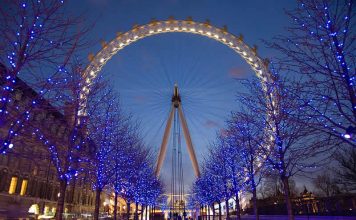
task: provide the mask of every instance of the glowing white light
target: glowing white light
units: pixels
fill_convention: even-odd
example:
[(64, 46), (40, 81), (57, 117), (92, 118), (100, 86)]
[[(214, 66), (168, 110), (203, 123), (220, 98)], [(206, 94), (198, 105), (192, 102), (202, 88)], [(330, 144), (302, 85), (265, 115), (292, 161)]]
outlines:
[(178, 29), (178, 27), (174, 27), (174, 30), (177, 31)]
[(90, 71), (90, 75), (93, 76), (95, 76), (95, 72), (94, 71)]
[(128, 43), (132, 40), (130, 39), (128, 39), (127, 38), (126, 43)]
[(229, 42), (229, 45), (231, 46), (235, 45), (231, 42)]
[(154, 30), (150, 30), (149, 32), (150, 34), (154, 33)]
[(100, 61), (102, 63), (105, 61), (104, 58), (101, 58)]
[(243, 50), (243, 55), (246, 56), (248, 54), (244, 51)]
[(207, 35), (211, 36), (212, 35), (211, 32), (207, 32)]
[(124, 43), (120, 43), (119, 46), (119, 47), (123, 47), (125, 44)]
[(203, 33), (203, 30), (198, 30), (199, 33)]
[(14, 145), (11, 143), (10, 145), (9, 143), (9, 148), (12, 149)]
[(182, 27), (182, 30), (185, 31), (188, 29), (186, 27)]
[(161, 32), (163, 30), (160, 28), (156, 31)]
[(252, 63), (253, 59), (252, 57), (251, 57), (249, 57), (249, 61), (251, 61)]
[(191, 32), (195, 32), (196, 31), (195, 28), (191, 28), (190, 30)]
[(219, 35), (215, 34), (214, 37), (218, 39), (219, 39)]
[(139, 37), (136, 35), (135, 34), (134, 39), (137, 39)]
[(224, 38), (221, 39), (223, 40), (221, 41), (226, 42), (226, 39)]
[(351, 137), (351, 135), (349, 134), (344, 134), (344, 136), (346, 139), (350, 139)]

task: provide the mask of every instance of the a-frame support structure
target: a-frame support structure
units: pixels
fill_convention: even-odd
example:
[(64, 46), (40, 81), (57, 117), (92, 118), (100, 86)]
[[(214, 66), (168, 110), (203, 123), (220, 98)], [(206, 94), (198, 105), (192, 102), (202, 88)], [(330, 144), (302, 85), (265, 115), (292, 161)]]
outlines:
[(157, 161), (155, 173), (158, 176), (160, 172), (166, 154), (167, 148), (167, 144), (169, 139), (172, 123), (174, 116), (175, 111), (178, 111), (178, 115), (181, 125), (188, 150), (191, 162), (196, 176), (199, 177), (200, 173), (198, 164), (192, 142), (190, 134), (184, 114), (182, 109), (182, 105), (180, 96), (178, 92), (178, 87), (175, 83), (174, 92), (172, 98), (172, 102), (170, 111), (167, 123), (165, 128), (163, 137), (158, 158)]

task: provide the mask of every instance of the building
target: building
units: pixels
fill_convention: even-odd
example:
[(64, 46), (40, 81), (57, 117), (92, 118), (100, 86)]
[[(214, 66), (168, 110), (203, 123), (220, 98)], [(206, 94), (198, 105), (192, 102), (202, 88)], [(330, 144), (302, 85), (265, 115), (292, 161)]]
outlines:
[[(67, 138), (66, 119), (65, 115), (57, 110), (45, 100), (41, 100), (35, 109), (31, 109), (32, 116), (29, 123), (22, 129), (16, 131), (18, 135), (12, 140), (11, 150), (0, 155), (0, 218), (7, 217), (28, 217), (29, 215), (46, 216), (53, 216), (56, 210), (56, 204), (59, 194), (59, 183), (57, 179), (57, 172), (50, 159), (50, 155), (48, 149), (36, 136), (32, 131), (37, 126), (51, 135), (47, 136), (59, 139)], [(95, 195), (87, 178), (89, 177), (82, 176), (72, 182), (67, 188), (65, 199), (65, 212), (69, 215), (79, 213), (83, 214), (88, 213), (93, 213), (95, 199)], [(21, 117), (20, 114), (26, 111), (26, 106), (39, 96), (36, 92), (20, 79), (17, 79), (16, 86), (10, 94), (11, 101), (7, 108), (9, 112), (9, 119), (2, 123), (0, 129), (0, 138), (4, 138), (9, 131), (9, 127)], [(0, 64), (0, 84), (4, 85), (6, 73), (5, 67)], [(89, 157), (92, 150), (89, 145), (85, 152)]]
[[(356, 216), (356, 194), (352, 193), (340, 194), (327, 197), (317, 196), (305, 188), (299, 195), (295, 195), (292, 200), (293, 211), (295, 215), (302, 215), (307, 216), (311, 215), (332, 216)], [(282, 193), (278, 190), (275, 195), (267, 198), (262, 199), (258, 199), (258, 204), (259, 214), (264, 215), (286, 215), (287, 211), (284, 198)], [(249, 214), (253, 214), (252, 199), (249, 205), (245, 212)]]

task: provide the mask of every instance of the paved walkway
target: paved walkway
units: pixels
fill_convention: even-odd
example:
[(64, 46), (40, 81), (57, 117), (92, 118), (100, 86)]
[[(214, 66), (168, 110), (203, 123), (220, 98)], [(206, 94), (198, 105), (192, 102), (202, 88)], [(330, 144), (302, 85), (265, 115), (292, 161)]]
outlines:
[[(356, 220), (356, 216), (351, 217), (343, 216), (303, 216), (295, 216), (295, 220)], [(261, 215), (260, 218), (260, 220), (288, 220), (287, 216), (269, 215)], [(256, 218), (252, 215), (250, 216), (242, 216), (242, 220), (253, 220)], [(234, 219), (233, 217), (232, 219)]]

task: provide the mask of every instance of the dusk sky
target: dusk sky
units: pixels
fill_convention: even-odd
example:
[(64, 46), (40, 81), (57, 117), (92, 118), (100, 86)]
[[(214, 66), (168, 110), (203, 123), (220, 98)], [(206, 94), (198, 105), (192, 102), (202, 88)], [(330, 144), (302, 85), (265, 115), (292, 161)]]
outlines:
[[(224, 122), (231, 112), (238, 107), (235, 101), (237, 96), (241, 90), (238, 86), (237, 79), (252, 77), (253, 73), (249, 67), (234, 51), (214, 40), (190, 34), (176, 33), (170, 33), (145, 38), (127, 47), (111, 59), (103, 69), (104, 76), (108, 78), (120, 95), (121, 103), (125, 111), (132, 114), (141, 124), (144, 141), (154, 152), (158, 152), (169, 111), (171, 97), (174, 83), (178, 84), (181, 94), (183, 107), (199, 162), (202, 162), (208, 146), (214, 140), (216, 133), (224, 126)], [(285, 27), (290, 21), (283, 11), (292, 8), (296, 5), (295, 1), (276, 0), (266, 1), (259, 0), (239, 1), (185, 1), (174, 0), (158, 1), (152, 0), (148, 1), (130, 0), (117, 1), (111, 0), (82, 0), (82, 1), (68, 1), (71, 13), (82, 14), (89, 24), (95, 24), (88, 37), (96, 43), (89, 51), (95, 53), (100, 50), (100, 40), (110, 41), (115, 37), (117, 32), (124, 32), (130, 30), (134, 24), (147, 24), (151, 19), (164, 20), (173, 15), (177, 19), (186, 19), (189, 15), (196, 21), (204, 22), (208, 18), (212, 25), (219, 27), (227, 25), (229, 32), (236, 35), (242, 34), (247, 45), (258, 45), (258, 53), (262, 58), (273, 57), (274, 52), (264, 46), (262, 40), (272, 40), (273, 36), (285, 32)], [(189, 188), (195, 177), (184, 141), (183, 140), (183, 162), (186, 188)], [(168, 184), (170, 180), (171, 160), (171, 145), (170, 143), (161, 174), (164, 181)]]

